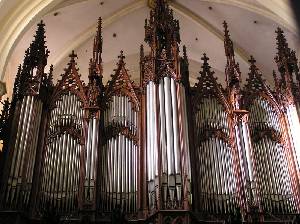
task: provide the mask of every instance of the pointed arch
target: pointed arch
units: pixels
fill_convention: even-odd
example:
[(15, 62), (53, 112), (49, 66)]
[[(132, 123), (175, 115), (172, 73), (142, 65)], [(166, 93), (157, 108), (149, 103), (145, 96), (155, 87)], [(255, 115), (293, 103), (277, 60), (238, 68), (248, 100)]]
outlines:
[(80, 78), (80, 76), (78, 72), (79, 70), (76, 66), (77, 64), (75, 60), (77, 56), (74, 52), (73, 50), (72, 52), (69, 56), (71, 58), (67, 68), (66, 67), (65, 72), (62, 76), (62, 77), (57, 83), (52, 94), (50, 106), (54, 106), (53, 103), (59, 99), (62, 95), (67, 93), (69, 92), (75, 95), (79, 98), (85, 108), (88, 104), (87, 98), (85, 94), (85, 86), (83, 82)]

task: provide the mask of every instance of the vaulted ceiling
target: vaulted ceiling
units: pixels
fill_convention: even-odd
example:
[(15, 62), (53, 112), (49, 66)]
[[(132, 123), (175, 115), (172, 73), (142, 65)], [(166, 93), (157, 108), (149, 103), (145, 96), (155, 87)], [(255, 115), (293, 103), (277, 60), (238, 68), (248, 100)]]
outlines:
[[(54, 75), (58, 78), (68, 61), (68, 54), (74, 49), (78, 56), (78, 66), (83, 79), (87, 78), (89, 59), (91, 55), (93, 37), (95, 33), (97, 20), (100, 15), (103, 19), (103, 43), (104, 77), (106, 81), (115, 67), (116, 60), (120, 50), (124, 51), (128, 70), (134, 80), (138, 80), (139, 74), (139, 45), (143, 44), (144, 34), (144, 21), (149, 15), (149, 0), (4, 0), (0, 0), (0, 78), (7, 83), (8, 95), (10, 95), (18, 64), (22, 63), (24, 52), (33, 38), (37, 24), (42, 18), (46, 24), (47, 43), (50, 53), (48, 64), (54, 64)], [(272, 80), (272, 70), (276, 68), (273, 58), (276, 52), (275, 30), (278, 25), (284, 30), (290, 47), (299, 52), (298, 34), (291, 10), (287, 0), (274, 1), (270, 0), (173, 0), (168, 2), (174, 11), (175, 17), (180, 20), (182, 46), (186, 44), (190, 61), (191, 81), (195, 81), (201, 66), (201, 54), (206, 53), (210, 58), (210, 64), (222, 83), (224, 79), (225, 58), (223, 44), (223, 32), (222, 21), (227, 20), (229, 27), (230, 33), (236, 49), (236, 58), (240, 65), (244, 81), (247, 76), (248, 70), (248, 59), (251, 54), (256, 58), (258, 66), (271, 84)]]

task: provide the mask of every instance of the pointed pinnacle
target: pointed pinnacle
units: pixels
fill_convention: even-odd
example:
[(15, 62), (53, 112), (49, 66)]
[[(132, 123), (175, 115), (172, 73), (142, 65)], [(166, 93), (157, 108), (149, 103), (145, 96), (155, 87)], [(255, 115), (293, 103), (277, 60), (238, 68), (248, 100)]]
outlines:
[(43, 20), (41, 20), (40, 23), (37, 24), (37, 28), (35, 36), (35, 42), (36, 40), (43, 41), (44, 41), (45, 35), (45, 22), (44, 24)]
[(251, 55), (249, 60), (247, 61), (250, 62), (251, 65), (254, 66), (255, 66), (256, 61), (252, 55)]
[(187, 59), (187, 52), (186, 47), (187, 46), (183, 45), (183, 58), (186, 59)]
[(227, 23), (226, 22), (226, 21), (223, 22), (224, 32), (224, 41), (225, 53), (228, 58), (228, 56), (230, 57), (234, 57), (234, 52), (232, 39), (231, 41), (230, 36)]
[[(98, 20), (98, 25), (96, 35), (94, 38), (94, 43), (93, 52), (96, 53), (102, 53), (102, 19), (100, 16)], [(94, 57), (96, 56), (95, 54)]]
[(102, 19), (100, 16), (98, 19), (98, 32), (101, 33), (102, 31)]
[(284, 34), (283, 30), (279, 27), (278, 27), (275, 32), (277, 34), (276, 38), (277, 42), (278, 50), (282, 50), (288, 48), (288, 45), (285, 37)]
[(228, 25), (226, 21), (224, 20), (223, 24), (224, 30), (224, 34), (226, 35), (224, 35), (226, 39), (229, 39), (230, 35), (229, 34)]
[(202, 66), (203, 68), (208, 66), (208, 62), (209, 58), (206, 56), (206, 52), (205, 54), (204, 52), (203, 57), (201, 57), (201, 60), (203, 60), (203, 65)]
[(279, 35), (283, 35), (284, 34), (283, 30), (279, 27), (278, 26), (275, 32), (276, 33)]
[(118, 55), (119, 61), (119, 62), (123, 62), (125, 57), (123, 53), (123, 50), (121, 50), (120, 53), (119, 57)]
[(40, 27), (44, 27), (45, 25), (44, 21), (42, 19), (39, 24), (38, 22), (38, 26)]
[(76, 55), (73, 49), (71, 53), (69, 56), (71, 58), (70, 62), (75, 62), (75, 58), (77, 58), (77, 53)]

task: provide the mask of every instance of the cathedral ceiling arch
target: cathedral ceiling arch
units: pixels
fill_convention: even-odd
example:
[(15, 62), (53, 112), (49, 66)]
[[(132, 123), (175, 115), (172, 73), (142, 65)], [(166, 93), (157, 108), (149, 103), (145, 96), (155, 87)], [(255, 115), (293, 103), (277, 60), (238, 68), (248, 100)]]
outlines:
[[(45, 16), (51, 16), (55, 13), (71, 7), (79, 6), (82, 4), (92, 4), (97, 0), (69, 0), (65, 1), (59, 0), (52, 0), (42, 1), (36, 0), (32, 1), (6, 0), (0, 1), (1, 10), (9, 1), (12, 6), (14, 1), (17, 7), (10, 7), (6, 15), (0, 17), (0, 33), (5, 35), (0, 35), (0, 57), (0, 71), (2, 81), (5, 75), (14, 76), (15, 70), (10, 70), (9, 74), (3, 71), (7, 71), (5, 67), (7, 63), (18, 49), (21, 39), (26, 36), (30, 39), (32, 35), (29, 31), (31, 26)], [(218, 0), (201, 0), (205, 7), (212, 5), (213, 9), (224, 7), (238, 8), (247, 11), (260, 18), (264, 18), (277, 24), (284, 27), (294, 36), (296, 28), (292, 18), (288, 17), (286, 6), (287, 2), (281, 4), (277, 4), (269, 8), (266, 4), (259, 0), (254, 1), (244, 0), (243, 1), (231, 0), (222, 1)], [(80, 31), (73, 35), (63, 47), (59, 46), (51, 50), (49, 63), (57, 65), (64, 64), (64, 60), (73, 48), (79, 50), (85, 48), (85, 44), (90, 40), (93, 35), (96, 28), (96, 20), (91, 20), (89, 25), (84, 28), (79, 27)], [(212, 34), (221, 44), (223, 31), (220, 23), (218, 27), (199, 12), (195, 11), (188, 4), (194, 0), (186, 0), (187, 3), (178, 0), (174, 0), (169, 3), (176, 13), (181, 16), (200, 27), (205, 28), (207, 32)], [(148, 1), (144, 0), (127, 0), (125, 1), (117, 1), (96, 1), (100, 4), (104, 2), (104, 6), (110, 4), (121, 5), (121, 6), (107, 10), (107, 14), (103, 19), (103, 27), (106, 29), (130, 14), (134, 14), (146, 7)], [(248, 49), (236, 39), (234, 34), (233, 39), (237, 55), (240, 63), (244, 64), (244, 71), (248, 65), (247, 60), (252, 52), (249, 53)], [(200, 62), (200, 54), (198, 54), (188, 51), (189, 57), (195, 61)], [(22, 58), (23, 50), (20, 50), (13, 61), (17, 65)], [(221, 65), (216, 65), (215, 70), (222, 72)], [(11, 18), (6, 22), (6, 26), (2, 26), (5, 20), (2, 18)], [(18, 16), (14, 22), (10, 19), (17, 14)], [(134, 50), (133, 54), (137, 53), (138, 47)], [(223, 47), (219, 49), (223, 56)], [(57, 17), (62, 17), (67, 16), (63, 14)], [(143, 28), (139, 26), (139, 28), (143, 33)], [(214, 56), (208, 52), (213, 60)], [(258, 65), (262, 64), (258, 59)], [(46, 29), (48, 30), (49, 26), (48, 23)], [(21, 9), (25, 13), (20, 13)], [(112, 59), (107, 61), (109, 64)], [(279, 13), (282, 8), (282, 14)], [(228, 27), (231, 28), (231, 22)], [(270, 58), (272, 61), (273, 54)], [(101, 15), (100, 11), (97, 15)], [(47, 43), (50, 44), (50, 39)], [(212, 66), (215, 66), (213, 61)], [(59, 75), (62, 72), (58, 71)], [(198, 69), (200, 69), (200, 63)]]

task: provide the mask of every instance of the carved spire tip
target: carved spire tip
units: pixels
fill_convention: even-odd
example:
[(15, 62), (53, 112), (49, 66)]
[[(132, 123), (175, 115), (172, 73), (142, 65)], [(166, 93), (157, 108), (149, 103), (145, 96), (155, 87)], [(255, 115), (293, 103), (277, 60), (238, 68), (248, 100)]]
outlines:
[(123, 50), (122, 51), (121, 49), (120, 54), (118, 57), (119, 59), (119, 63), (122, 62), (123, 63), (125, 58)]
[(71, 54), (68, 56), (71, 58), (71, 62), (75, 62), (75, 58), (79, 58), (77, 57), (77, 53), (76, 55), (74, 50), (72, 50)]
[(99, 17), (98, 20), (98, 27), (102, 29), (102, 17)]
[(45, 25), (44, 21), (42, 19), (38, 24), (39, 28), (40, 26), (44, 27)]
[(206, 56), (206, 52), (205, 54), (204, 52), (203, 57), (201, 57), (201, 59), (203, 62), (203, 66), (207, 66), (208, 64), (208, 60), (210, 59)]
[(101, 39), (102, 37), (102, 18), (100, 17), (98, 18), (97, 33), (97, 39)]
[(224, 34), (225, 38), (229, 39), (230, 34), (229, 36), (229, 34), (228, 25), (226, 21), (224, 19), (223, 24), (224, 32), (225, 36)]
[(228, 25), (225, 19), (223, 22), (223, 26), (226, 31), (228, 29)]
[(248, 61), (251, 65), (255, 65), (256, 62), (255, 58), (251, 55), (249, 60)]
[(275, 32), (278, 34), (283, 34), (284, 33), (282, 29), (279, 27), (278, 26)]

